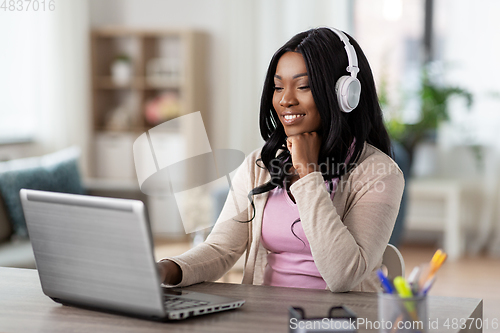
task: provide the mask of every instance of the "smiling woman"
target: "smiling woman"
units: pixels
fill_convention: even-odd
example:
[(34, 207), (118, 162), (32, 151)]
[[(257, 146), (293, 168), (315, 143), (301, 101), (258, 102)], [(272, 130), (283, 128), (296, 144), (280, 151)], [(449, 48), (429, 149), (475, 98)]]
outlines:
[(243, 283), (290, 287), (326, 289), (336, 292), (353, 290), (376, 291), (381, 288), (375, 271), (381, 267), (382, 257), (391, 234), (398, 211), (404, 184), (402, 172), (391, 158), (389, 137), (383, 123), (372, 74), (367, 60), (358, 44), (350, 37), (336, 29), (318, 28), (297, 34), (274, 54), (265, 79), (260, 108), (260, 130), (265, 143), (263, 147), (251, 153), (239, 169), (232, 182), (232, 191), (211, 233), (205, 242), (177, 257), (163, 259), (158, 264), (165, 284), (184, 286), (203, 281), (216, 280), (228, 271), (246, 250), (246, 256)]
[(288, 137), (295, 135), (319, 130), (321, 123), (320, 116), (315, 104), (311, 91), (305, 62), (301, 54), (297, 52), (287, 52), (281, 58), (278, 64), (274, 78), (275, 85), (273, 99), (273, 106), (276, 111)]
[[(294, 165), (288, 171), (295, 173), (295, 169), (301, 178), (311, 172), (317, 171), (314, 165), (318, 157), (320, 142), (319, 136), (315, 132), (319, 130), (321, 125), (321, 119), (312, 95), (311, 91), (305, 62), (301, 54), (297, 52), (287, 52), (279, 60), (274, 78), (275, 82), (273, 101), (273, 105), (274, 109), (278, 115), (287, 136), (287, 148), (293, 155), (293, 151), (297, 145), (293, 146), (293, 142), (301, 139), (310, 138), (315, 141), (307, 140), (311, 146), (308, 152), (312, 155), (305, 160), (298, 160), (296, 157)], [(297, 176), (290, 178), (290, 185), (298, 179)], [(311, 167), (307, 168), (309, 160)]]

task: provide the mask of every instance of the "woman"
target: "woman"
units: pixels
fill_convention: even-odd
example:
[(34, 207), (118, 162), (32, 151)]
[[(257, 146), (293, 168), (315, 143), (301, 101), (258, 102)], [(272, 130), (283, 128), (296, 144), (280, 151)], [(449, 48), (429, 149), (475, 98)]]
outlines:
[(390, 157), (390, 141), (384, 125), (369, 64), (358, 44), (338, 30), (320, 27), (296, 35), (274, 54), (265, 79), (260, 110), (260, 128), (265, 145), (248, 156), (233, 179), (233, 188), (218, 220), (206, 241), (180, 256), (161, 260), (158, 264), (163, 282), (169, 285), (184, 286), (204, 281), (216, 280), (228, 271), (246, 250), (246, 261), (242, 283), (309, 288), (330, 289), (333, 293), (352, 290), (377, 291), (380, 285), (374, 272), (381, 266), (382, 256), (391, 234), (398, 211), (404, 184), (402, 173)]

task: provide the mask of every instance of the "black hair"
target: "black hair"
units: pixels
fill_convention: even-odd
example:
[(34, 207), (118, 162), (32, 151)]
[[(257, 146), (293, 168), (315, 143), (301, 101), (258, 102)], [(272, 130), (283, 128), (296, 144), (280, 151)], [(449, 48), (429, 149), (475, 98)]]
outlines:
[[(336, 82), (341, 76), (350, 75), (347, 71), (348, 59), (343, 42), (330, 28), (316, 28), (295, 35), (273, 55), (265, 79), (261, 100), (259, 121), (261, 135), (265, 142), (261, 152), (261, 158), (256, 161), (257, 166), (268, 169), (271, 176), (270, 181), (251, 190), (248, 195), (253, 208), (253, 219), (255, 215), (255, 208), (252, 197), (269, 191), (278, 186), (282, 187), (288, 171), (292, 165), (289, 151), (286, 147), (286, 134), (272, 103), (274, 91), (274, 77), (278, 62), (285, 52), (298, 52), (303, 56), (306, 66), (311, 92), (321, 119), (321, 126), (319, 132), (322, 136), (318, 162), (323, 178), (329, 185), (330, 194), (333, 186), (332, 180), (341, 176), (354, 168), (361, 154), (365, 141), (391, 157), (390, 139), (384, 125), (382, 112), (379, 104), (372, 72), (367, 59), (357, 42), (350, 36), (346, 34), (354, 48), (358, 59), (359, 72), (357, 77), (361, 84), (361, 92), (359, 104), (351, 113), (345, 113), (340, 110), (335, 91)], [(355, 143), (349, 163), (345, 162), (354, 139)]]

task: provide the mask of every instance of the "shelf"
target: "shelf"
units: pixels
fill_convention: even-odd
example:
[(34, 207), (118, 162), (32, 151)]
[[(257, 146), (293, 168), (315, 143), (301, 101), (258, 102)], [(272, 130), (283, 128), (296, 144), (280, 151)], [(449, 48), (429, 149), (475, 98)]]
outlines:
[(109, 37), (111, 38), (127, 36), (134, 36), (140, 38), (146, 37), (150, 37), (157, 38), (158, 36), (169, 37), (167, 36), (177, 37), (187, 32), (185, 30), (177, 29), (140, 29), (128, 27), (118, 26), (107, 26), (93, 29), (92, 34), (99, 37)]
[[(139, 137), (157, 125), (175, 117), (201, 111), (204, 120), (209, 122), (209, 114), (207, 108), (207, 92), (208, 38), (204, 32), (191, 30), (159, 29), (139, 29), (115, 26), (94, 29), (91, 33), (91, 49), (92, 65), (91, 69), (92, 99), (92, 137), (93, 141), (90, 177), (83, 180), (84, 185), (87, 190), (126, 197), (145, 196), (140, 190), (135, 168), (133, 145)], [(172, 207), (172, 202), (156, 197), (146, 197), (152, 230), (155, 236), (176, 237), (186, 238), (177, 207)], [(196, 145), (195, 136), (181, 127), (173, 128), (177, 122), (172, 122), (170, 126), (158, 128), (153, 132), (160, 137), (173, 137), (172, 140), (186, 142), (186, 149)], [(120, 56), (128, 56), (132, 68), (112, 66)], [(115, 77), (132, 78), (126, 84), (117, 85), (113, 79), (113, 73)], [(168, 150), (167, 154), (174, 154), (178, 151)], [(157, 133), (160, 129), (165, 133)]]
[(100, 76), (94, 78), (94, 89), (98, 89), (111, 90), (115, 89), (118, 90), (130, 89), (149, 90), (176, 89), (175, 90), (181, 89), (181, 83), (167, 83), (169, 82), (154, 84), (150, 83), (146, 78), (140, 77), (136, 77), (131, 80), (131, 82), (123, 85), (119, 85), (115, 84), (110, 76)]
[(94, 77), (94, 89), (141, 89), (144, 85), (142, 78), (135, 78), (131, 80), (131, 82), (123, 85), (119, 85), (115, 84), (110, 76), (102, 76), (98, 77)]
[[(208, 120), (207, 99), (207, 37), (205, 33), (193, 30), (161, 29), (140, 29), (113, 26), (93, 29), (91, 33), (92, 79), (92, 103), (93, 137), (96, 144), (94, 156), (90, 162), (93, 168), (91, 176), (97, 176), (113, 178), (115, 173), (109, 165), (115, 167), (117, 174), (121, 170), (130, 169), (132, 146), (135, 139), (145, 132), (170, 119), (201, 110), (203, 118)], [(129, 56), (131, 63), (131, 81), (122, 85), (116, 84), (112, 77), (112, 73), (127, 78), (127, 71), (111, 70), (113, 64), (119, 55)], [(113, 136), (121, 137), (124, 141), (111, 142)], [(110, 142), (101, 139), (107, 132)], [(107, 155), (111, 153), (117, 154), (117, 158)], [(113, 144), (120, 145), (118, 150)], [(127, 160), (118, 161), (119, 157)], [(101, 153), (97, 154), (100, 147)]]
[(148, 83), (147, 80), (146, 80), (142, 89), (151, 90), (163, 90), (161, 89), (176, 90), (181, 89), (181, 84), (179, 83), (166, 83), (168, 82), (163, 83), (159, 84), (161, 83), (156, 84)]
[(100, 191), (140, 191), (138, 183), (136, 179), (132, 180), (119, 180), (96, 178), (87, 178), (83, 180), (83, 185), (87, 190)]

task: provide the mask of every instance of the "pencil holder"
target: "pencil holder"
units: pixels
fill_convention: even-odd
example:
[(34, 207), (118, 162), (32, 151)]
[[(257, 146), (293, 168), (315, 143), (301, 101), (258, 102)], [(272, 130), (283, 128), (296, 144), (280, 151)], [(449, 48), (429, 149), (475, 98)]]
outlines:
[(426, 296), (418, 296), (410, 298), (402, 298), (396, 294), (391, 294), (379, 293), (378, 298), (378, 305), (379, 331), (386, 333), (419, 333), (425, 333), (428, 331), (427, 298)]

